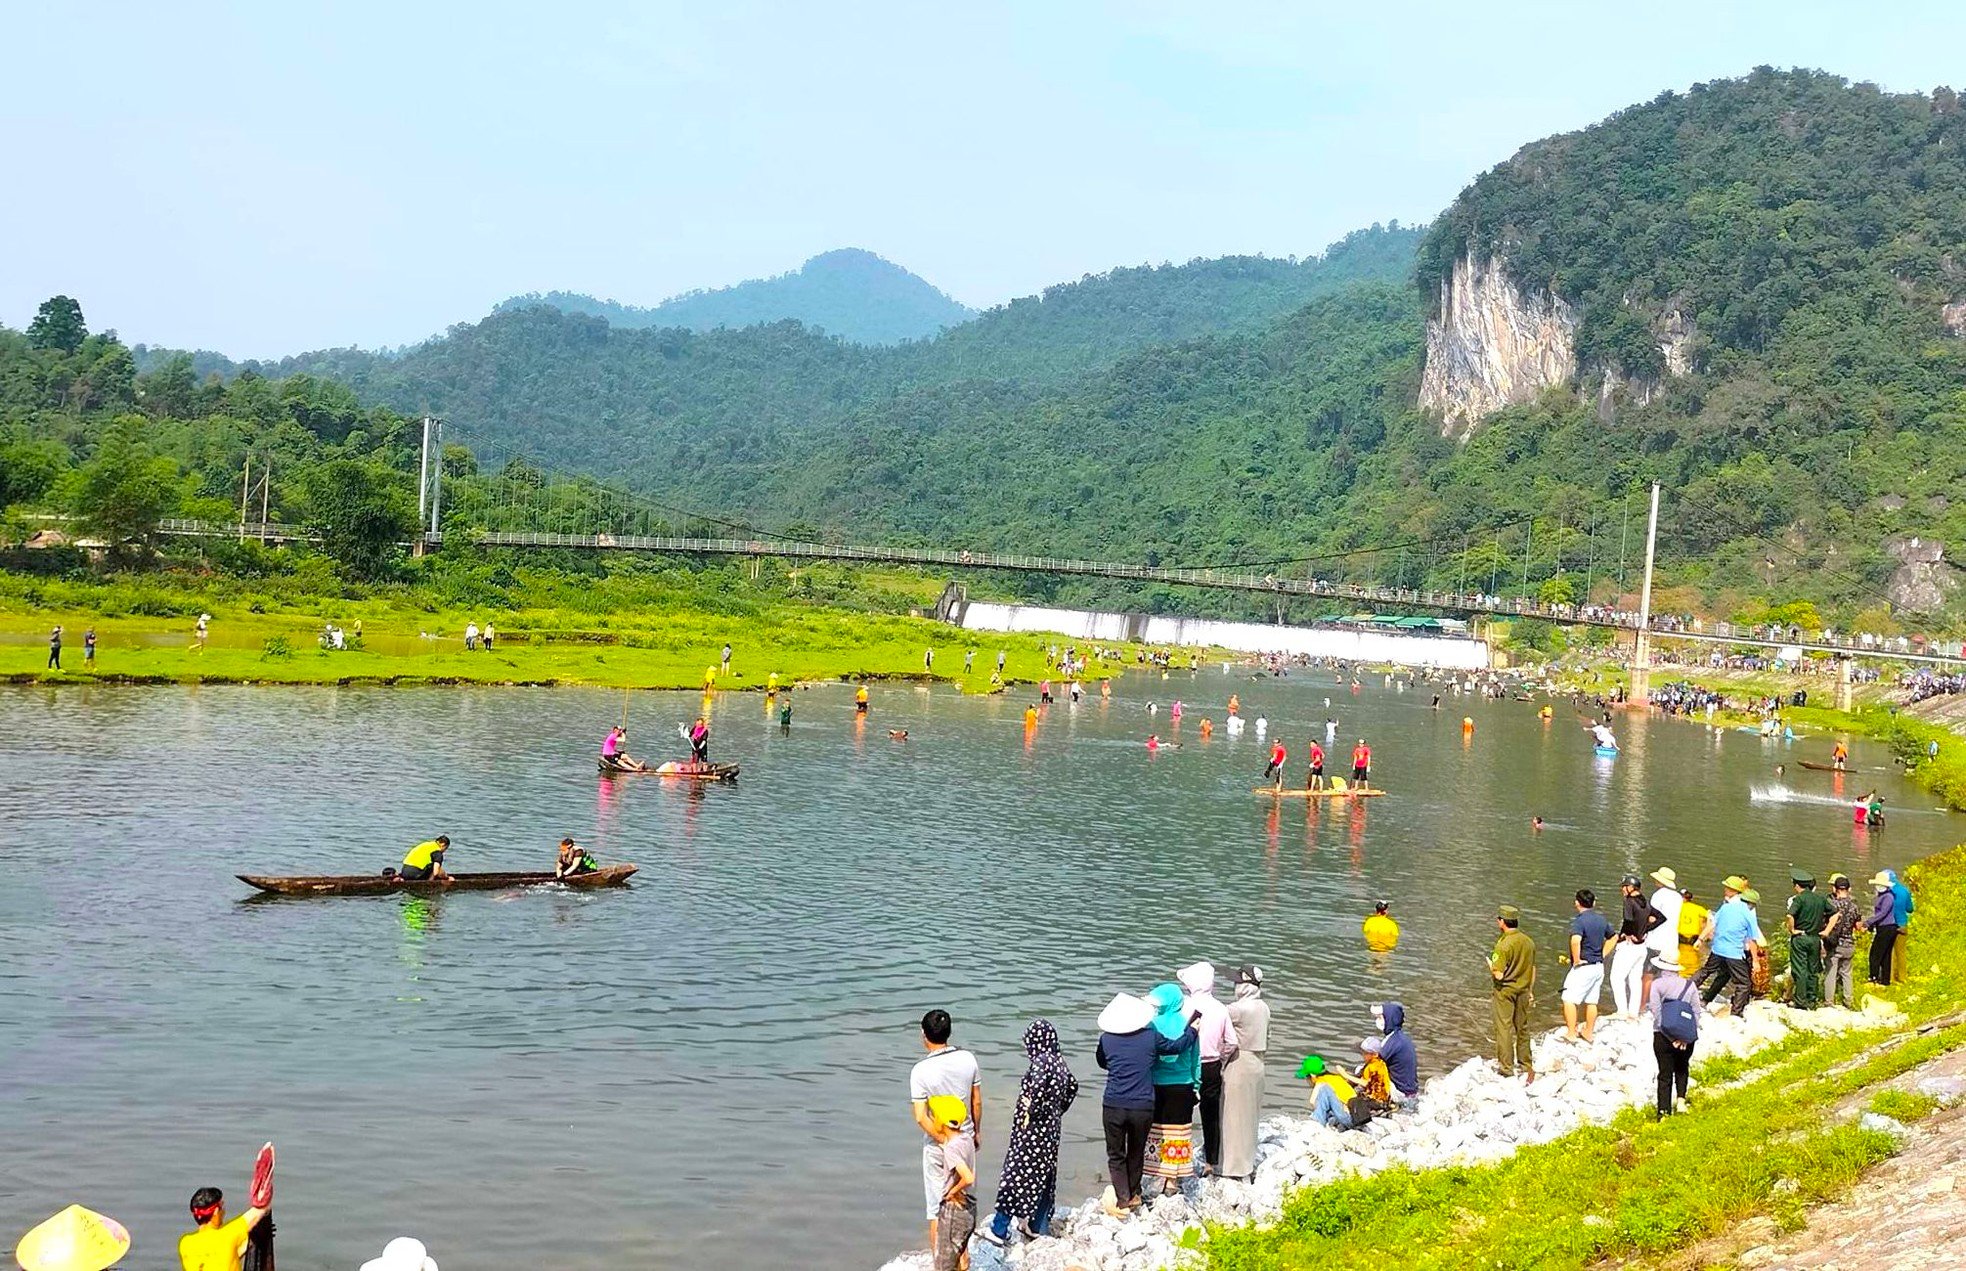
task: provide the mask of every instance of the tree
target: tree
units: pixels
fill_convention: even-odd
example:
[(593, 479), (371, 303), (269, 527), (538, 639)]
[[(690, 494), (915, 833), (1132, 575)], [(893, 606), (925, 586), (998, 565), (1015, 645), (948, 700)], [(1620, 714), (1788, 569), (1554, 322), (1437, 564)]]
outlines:
[(58, 295), (42, 303), (27, 330), (27, 337), (32, 347), (72, 354), (79, 350), (88, 332), (79, 303), (68, 296)]
[(0, 447), (0, 508), (38, 501), (46, 495), (69, 465), (69, 453), (60, 443), (50, 440), (17, 442)]
[(101, 536), (117, 549), (132, 542), (147, 552), (160, 520), (176, 511), (183, 494), (175, 461), (153, 455), (143, 438), (144, 420), (127, 416), (114, 420), (94, 456), (80, 468), (74, 494), (74, 509), (86, 529)]
[(379, 464), (357, 459), (336, 459), (307, 470), (301, 482), (312, 526), (322, 535), (322, 547), (352, 573), (367, 579), (383, 574), (398, 543), (414, 531), (415, 511), (403, 476)]

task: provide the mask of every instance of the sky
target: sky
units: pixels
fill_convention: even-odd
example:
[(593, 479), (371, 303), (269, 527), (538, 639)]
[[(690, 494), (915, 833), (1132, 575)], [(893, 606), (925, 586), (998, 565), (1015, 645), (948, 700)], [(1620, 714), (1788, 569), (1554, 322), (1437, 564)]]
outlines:
[(115, 327), (125, 340), (264, 358), (329, 346), (385, 347), (421, 340), (519, 293), (561, 289), (648, 305), (679, 292), (783, 272), (832, 247), (864, 247), (909, 268), (978, 308), (1113, 267), (1243, 253), (1305, 256), (1374, 221), (1427, 222), (1471, 179), (1533, 139), (1579, 128), (1664, 91), (1769, 65), (1816, 67), (1902, 92), (1965, 84), (1966, 4), (1950, 3), (1687, 3), (1105, 4), (496, 3), (135, 3), (10, 5), (0, 49), (0, 124), (12, 177), (0, 202), (0, 324), (22, 327), (50, 294), (74, 295), (94, 328)]

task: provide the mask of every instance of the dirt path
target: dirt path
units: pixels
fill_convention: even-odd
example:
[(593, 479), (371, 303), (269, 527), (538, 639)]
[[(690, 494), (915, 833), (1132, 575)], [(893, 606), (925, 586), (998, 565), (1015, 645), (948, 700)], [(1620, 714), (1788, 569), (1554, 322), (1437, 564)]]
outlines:
[[(1937, 1110), (1910, 1128), (1900, 1152), (1871, 1171), (1845, 1199), (1810, 1210), (1802, 1230), (1782, 1236), (1770, 1218), (1752, 1219), (1727, 1235), (1663, 1261), (1660, 1266), (1678, 1268), (1717, 1266), (1763, 1269), (1811, 1268), (1821, 1271), (1899, 1271), (1929, 1268), (1966, 1268), (1966, 1100), (1966, 1047), (1934, 1059), (1884, 1085), (1952, 1099), (1951, 1105)], [(1868, 1098), (1869, 1090), (1846, 1111), (1853, 1116)]]

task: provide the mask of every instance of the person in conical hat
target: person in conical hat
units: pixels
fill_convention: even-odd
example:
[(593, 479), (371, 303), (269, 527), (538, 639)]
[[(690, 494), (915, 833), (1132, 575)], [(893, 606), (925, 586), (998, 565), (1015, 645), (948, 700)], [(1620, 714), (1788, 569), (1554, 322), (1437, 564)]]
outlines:
[(102, 1271), (116, 1264), (130, 1250), (131, 1238), (126, 1228), (115, 1220), (77, 1204), (71, 1205), (24, 1233), (16, 1248), (15, 1258), (22, 1271)]
[[(1176, 1055), (1198, 1043), (1197, 1015), (1191, 1015), (1184, 1031), (1172, 1036), (1155, 1027), (1157, 1008), (1144, 999), (1125, 993), (1117, 994), (1097, 1018), (1101, 1034), (1094, 1058), (1107, 1075), (1101, 1110), (1110, 1184), (1103, 1202), (1109, 1215), (1119, 1217), (1144, 1203), (1141, 1191), (1148, 1137), (1156, 1106), (1155, 1063), (1160, 1055)], [(1179, 989), (1172, 989), (1178, 1001)]]

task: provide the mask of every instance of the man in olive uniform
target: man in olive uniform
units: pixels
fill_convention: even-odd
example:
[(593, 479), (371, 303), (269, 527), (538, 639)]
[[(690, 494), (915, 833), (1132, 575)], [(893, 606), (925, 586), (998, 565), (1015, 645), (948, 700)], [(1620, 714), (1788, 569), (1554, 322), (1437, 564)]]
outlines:
[(1821, 934), (1832, 912), (1829, 899), (1816, 891), (1813, 875), (1799, 870), (1792, 870), (1793, 893), (1787, 907), (1787, 925), (1790, 943), (1790, 965), (1792, 981), (1792, 1005), (1802, 1009), (1814, 1009), (1823, 1003), (1824, 948)]
[(1533, 1002), (1535, 943), (1519, 929), (1520, 911), (1515, 905), (1502, 905), (1497, 914), (1499, 937), (1488, 963), (1494, 986), (1494, 1011), (1498, 1069), (1505, 1078), (1513, 1076), (1519, 1063), (1526, 1084), (1534, 1080), (1529, 1031), (1529, 1017)]

